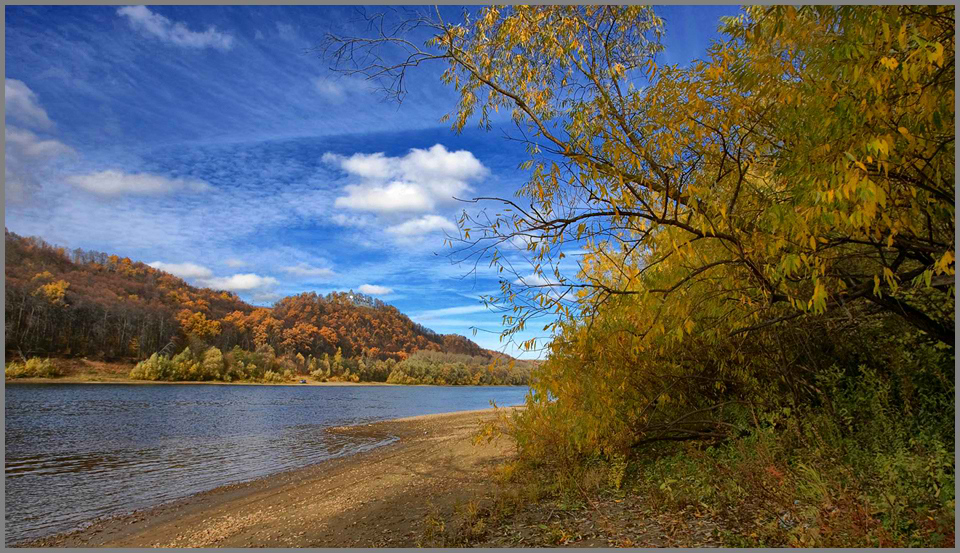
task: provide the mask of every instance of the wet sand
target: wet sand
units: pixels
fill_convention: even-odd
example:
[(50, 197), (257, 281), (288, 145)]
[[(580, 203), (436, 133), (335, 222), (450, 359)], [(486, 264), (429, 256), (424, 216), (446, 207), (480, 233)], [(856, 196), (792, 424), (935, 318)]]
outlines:
[(475, 445), (473, 438), (481, 422), (496, 417), (492, 409), (390, 420), (362, 426), (332, 428), (327, 431), (383, 438), (396, 437), (394, 444), (244, 483), (225, 486), (161, 506), (96, 522), (85, 529), (19, 544), (31, 547), (417, 547), (425, 518), (434, 513), (447, 512), (489, 489), (491, 468), (514, 453), (507, 439)]

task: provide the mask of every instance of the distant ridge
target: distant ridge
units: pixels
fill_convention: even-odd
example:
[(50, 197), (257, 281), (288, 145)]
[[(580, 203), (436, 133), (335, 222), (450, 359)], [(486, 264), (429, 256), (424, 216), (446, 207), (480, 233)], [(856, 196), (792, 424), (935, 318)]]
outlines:
[(502, 353), (487, 350), (461, 335), (441, 335), (416, 323), (391, 305), (357, 292), (330, 293), (326, 296), (304, 293), (283, 298), (271, 308), (251, 306), (229, 291), (194, 287), (182, 279), (141, 262), (103, 253), (54, 246), (37, 237), (22, 237), (5, 229), (6, 295), (5, 317), (7, 355), (89, 357), (104, 359), (141, 359), (161, 350), (167, 354), (184, 346), (190, 338), (198, 338), (225, 351), (236, 346), (251, 350), (266, 345), (287, 356), (333, 354), (339, 348), (344, 356), (402, 360), (417, 351), (426, 350), (491, 358), (511, 359)]

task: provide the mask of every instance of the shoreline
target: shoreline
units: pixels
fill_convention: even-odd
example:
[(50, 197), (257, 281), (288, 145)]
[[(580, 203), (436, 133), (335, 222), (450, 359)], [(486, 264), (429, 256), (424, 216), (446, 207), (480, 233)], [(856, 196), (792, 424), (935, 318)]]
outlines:
[(53, 378), (34, 377), (11, 379), (5, 379), (5, 385), (14, 384), (121, 384), (144, 385), (228, 385), (233, 386), (237, 385), (258, 386), (295, 386), (299, 387), (312, 386), (403, 386), (403, 384), (372, 382), (323, 382), (309, 381), (305, 383), (291, 382), (250, 382), (246, 381), (236, 382), (212, 381), (157, 381), (122, 378), (87, 379), (83, 378), (66, 376)]
[[(361, 386), (418, 387), (442, 387), (459, 388), (474, 387), (474, 385), (426, 384), (398, 384), (394, 383), (361, 381), (362, 382), (321, 382), (309, 380), (305, 383), (293, 382), (253, 382), (245, 381), (235, 382), (213, 381), (169, 381), (159, 380), (155, 381), (124, 378), (87, 379), (78, 377), (65, 376), (52, 378), (37, 377), (19, 378), (5, 378), (5, 385), (28, 384), (100, 384), (117, 385), (121, 384), (132, 385), (212, 385), (235, 386), (278, 386), (301, 387), (334, 386)], [(475, 387), (530, 387), (525, 384), (518, 385), (500, 384), (493, 385), (475, 385)]]
[(512, 455), (512, 446), (503, 440), (475, 445), (472, 439), (481, 422), (495, 420), (497, 409), (486, 409), (414, 416), (375, 422), (364, 425), (326, 428), (328, 432), (394, 441), (371, 449), (239, 483), (225, 485), (167, 503), (115, 516), (89, 521), (80, 529), (6, 545), (10, 547), (303, 547), (416, 547), (422, 521), (437, 509), (451, 510), (489, 487), (489, 469)]

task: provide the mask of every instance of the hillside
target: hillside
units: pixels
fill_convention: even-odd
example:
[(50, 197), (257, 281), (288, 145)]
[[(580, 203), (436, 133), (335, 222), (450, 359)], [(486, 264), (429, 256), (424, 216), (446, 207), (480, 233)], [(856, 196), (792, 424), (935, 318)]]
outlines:
[(402, 361), (421, 349), (488, 358), (494, 354), (460, 335), (440, 335), (414, 322), (394, 307), (359, 293), (333, 293), (323, 297), (312, 292), (284, 298), (272, 308), (250, 306), (232, 292), (193, 287), (181, 279), (140, 262), (103, 253), (55, 247), (36, 237), (22, 237), (5, 230), (6, 294), (6, 339), (7, 357), (55, 356), (106, 359), (143, 359), (160, 350), (170, 356), (196, 340), (225, 351), (238, 346), (248, 351), (270, 346), (279, 356), (334, 356), (339, 349), (343, 357)]

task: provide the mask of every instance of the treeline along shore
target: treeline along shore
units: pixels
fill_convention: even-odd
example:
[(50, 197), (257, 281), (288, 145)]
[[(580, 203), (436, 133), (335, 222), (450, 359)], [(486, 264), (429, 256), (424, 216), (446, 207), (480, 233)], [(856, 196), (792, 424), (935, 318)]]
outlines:
[(109, 254), (53, 246), (36, 237), (24, 237), (5, 231), (6, 293), (5, 317), (7, 378), (54, 378), (77, 372), (75, 358), (114, 363), (85, 363), (85, 373), (98, 373), (97, 367), (111, 366), (102, 375), (116, 377), (118, 360), (129, 364), (127, 378), (148, 381), (290, 382), (374, 382), (404, 384), (471, 385), (526, 385), (532, 365), (483, 348), (461, 335), (440, 335), (414, 322), (396, 308), (364, 294), (350, 292), (321, 295), (306, 293), (281, 299), (271, 308), (250, 306), (231, 292), (191, 286), (181, 279), (143, 263)]

